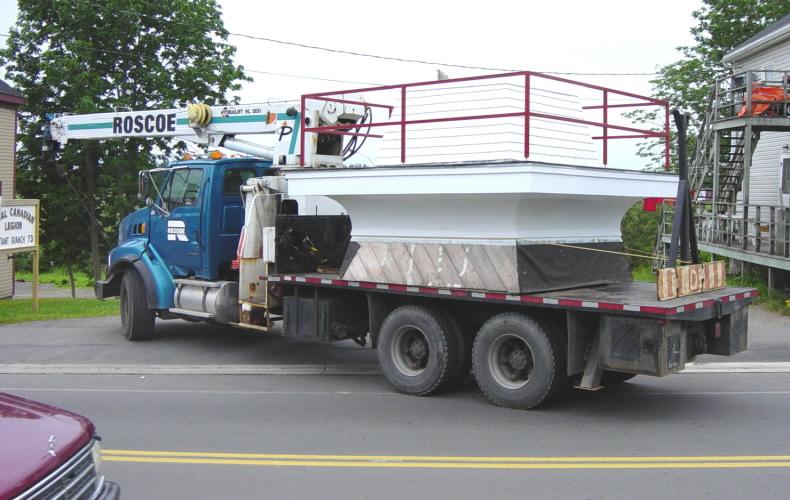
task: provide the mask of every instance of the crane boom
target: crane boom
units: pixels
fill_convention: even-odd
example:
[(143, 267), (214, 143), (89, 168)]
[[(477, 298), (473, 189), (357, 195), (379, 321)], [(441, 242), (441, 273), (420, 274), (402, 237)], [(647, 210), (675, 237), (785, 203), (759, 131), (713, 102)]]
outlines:
[[(263, 104), (210, 106), (204, 104), (191, 104), (184, 108), (163, 109), (142, 111), (121, 111), (87, 114), (66, 114), (56, 115), (47, 126), (48, 139), (63, 146), (71, 140), (96, 140), (138, 137), (142, 138), (165, 137), (188, 141), (206, 147), (222, 147), (273, 160), (274, 165), (298, 164), (297, 156), (300, 149), (299, 128), (303, 120), (302, 111), (290, 103), (267, 103)], [(354, 123), (364, 115), (364, 106), (357, 104), (336, 104), (317, 103), (312, 107), (308, 104), (304, 110), (308, 123), (319, 123), (329, 125), (341, 123)], [(319, 154), (315, 147), (306, 148), (306, 164), (337, 166), (342, 165), (342, 157), (335, 154)], [(237, 135), (276, 134), (274, 149), (236, 138)], [(306, 139), (307, 144), (325, 143), (327, 138), (331, 141), (343, 140), (338, 136), (329, 136), (322, 141), (314, 140), (315, 133), (307, 133)]]

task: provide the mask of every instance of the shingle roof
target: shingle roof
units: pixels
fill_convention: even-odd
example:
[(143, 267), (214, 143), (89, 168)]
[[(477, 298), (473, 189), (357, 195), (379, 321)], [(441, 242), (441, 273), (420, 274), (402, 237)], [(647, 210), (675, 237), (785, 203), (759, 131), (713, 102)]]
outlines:
[(2, 102), (19, 105), (25, 103), (24, 97), (17, 91), (5, 82), (0, 79), (0, 102)]

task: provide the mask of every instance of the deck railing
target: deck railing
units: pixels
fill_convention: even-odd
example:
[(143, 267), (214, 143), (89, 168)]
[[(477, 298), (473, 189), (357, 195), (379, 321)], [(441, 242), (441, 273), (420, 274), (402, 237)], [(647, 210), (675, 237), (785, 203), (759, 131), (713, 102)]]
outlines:
[(714, 91), (714, 121), (725, 120), (740, 117), (751, 117), (760, 116), (764, 117), (785, 116), (790, 116), (790, 70), (748, 70), (718, 79)]
[[(380, 137), (369, 133), (373, 129), (388, 127), (396, 130), (399, 138), (399, 162), (406, 163), (407, 157), (408, 131), (414, 127), (432, 123), (467, 122), (476, 120), (517, 119), (523, 121), (523, 157), (528, 160), (533, 152), (531, 137), (539, 137), (542, 123), (549, 122), (591, 127), (601, 132), (586, 138), (602, 143), (602, 164), (609, 164), (609, 140), (657, 138), (663, 142), (665, 150), (663, 158), (664, 168), (669, 169), (670, 149), (669, 106), (666, 101), (615, 89), (568, 79), (552, 75), (525, 71), (520, 72), (362, 88), (302, 95), (301, 100), (303, 110), (307, 101), (338, 102), (390, 110), (386, 119), (365, 123), (363, 127), (351, 127), (347, 124), (322, 126), (306, 123), (303, 116), (300, 129), (301, 141), (301, 165), (305, 160), (305, 135), (311, 133)], [(424, 111), (414, 112), (415, 106), (419, 107), (411, 94), (429, 88), (440, 92), (463, 82), (485, 83), (500, 82), (511, 90), (518, 89), (521, 98), (505, 97), (511, 101), (505, 108), (515, 110), (504, 112), (486, 112), (491, 108), (468, 108), (463, 110), (434, 108), (427, 118)], [(600, 110), (600, 120), (584, 119), (572, 116), (560, 106), (549, 106), (560, 111), (546, 112), (547, 88), (560, 85), (583, 90), (593, 96), (578, 111)], [(625, 124), (616, 121), (620, 110), (643, 107), (663, 109), (662, 130), (648, 130), (637, 126), (633, 121)], [(457, 113), (477, 109), (485, 112), (477, 114)], [(359, 100), (348, 100), (349, 95), (364, 96)], [(538, 120), (541, 125), (533, 125)]]
[(790, 207), (734, 203), (717, 203), (717, 206), (727, 205), (724, 213), (717, 213), (710, 203), (696, 203), (695, 207), (698, 241), (731, 248), (786, 258), (790, 258)]

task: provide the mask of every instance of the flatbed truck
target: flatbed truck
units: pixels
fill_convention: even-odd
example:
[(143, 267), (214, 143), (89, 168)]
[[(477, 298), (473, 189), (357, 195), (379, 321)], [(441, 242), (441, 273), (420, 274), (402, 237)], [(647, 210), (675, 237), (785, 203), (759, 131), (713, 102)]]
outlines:
[[(130, 341), (153, 337), (155, 320), (180, 319), (208, 322), (270, 333), (278, 322), (284, 336), (328, 342), (349, 340), (377, 349), (383, 374), (397, 391), (421, 397), (453, 388), (472, 372), (481, 390), (495, 404), (510, 408), (533, 409), (571, 387), (594, 390), (638, 375), (663, 376), (678, 372), (700, 354), (731, 356), (747, 348), (748, 306), (758, 292), (748, 288), (726, 288), (664, 301), (657, 300), (655, 284), (622, 280), (550, 291), (530, 292), (409, 283), (402, 281), (345, 279), (342, 271), (350, 247), (352, 220), (345, 212), (319, 211), (318, 201), (288, 196), (288, 173), (305, 168), (343, 168), (342, 134), (358, 136), (368, 109), (363, 101), (347, 96), (330, 99), (337, 107), (310, 108), (303, 98), (302, 107), (206, 107), (158, 112), (127, 112), (60, 116), (49, 127), (54, 141), (155, 135), (165, 137), (186, 137), (199, 143), (257, 153), (260, 158), (197, 158), (141, 173), (140, 194), (147, 204), (121, 221), (118, 246), (109, 253), (107, 279), (95, 282), (98, 299), (120, 296), (122, 329)], [(257, 152), (254, 145), (235, 138), (236, 133), (278, 133), (274, 153)], [(172, 129), (150, 132), (144, 129), (146, 123), (172, 124)], [(514, 163), (513, 169), (535, 167)]]

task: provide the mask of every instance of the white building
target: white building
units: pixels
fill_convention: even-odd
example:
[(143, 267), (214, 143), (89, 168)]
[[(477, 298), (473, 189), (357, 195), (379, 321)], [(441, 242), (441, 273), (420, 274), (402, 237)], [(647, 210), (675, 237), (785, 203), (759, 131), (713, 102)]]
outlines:
[[(786, 91), (789, 83), (785, 78), (790, 73), (790, 13), (780, 20), (770, 25), (756, 35), (740, 44), (724, 56), (723, 62), (731, 66), (734, 74), (739, 74), (747, 71), (756, 72), (759, 79), (764, 79), (776, 82), (784, 82)], [(749, 175), (744, 181), (744, 200), (747, 204), (764, 205), (781, 205), (780, 158), (790, 145), (790, 130), (778, 131), (767, 131), (762, 131), (753, 154)], [(787, 117), (787, 109), (783, 115)]]
[(698, 137), (697, 148), (690, 170), (691, 187), (696, 196), (699, 249), (736, 260), (768, 267), (769, 282), (778, 276), (770, 270), (790, 271), (790, 13), (737, 46), (724, 56), (723, 61), (732, 71), (715, 82), (709, 109)]
[[(17, 112), (19, 106), (25, 103), (24, 98), (16, 91), (0, 79), (0, 176), (2, 198), (6, 200), (14, 198), (15, 180), (15, 160), (16, 146)], [(6, 254), (0, 252), (0, 298), (10, 297), (13, 293), (13, 268), (12, 261), (8, 259)]]

